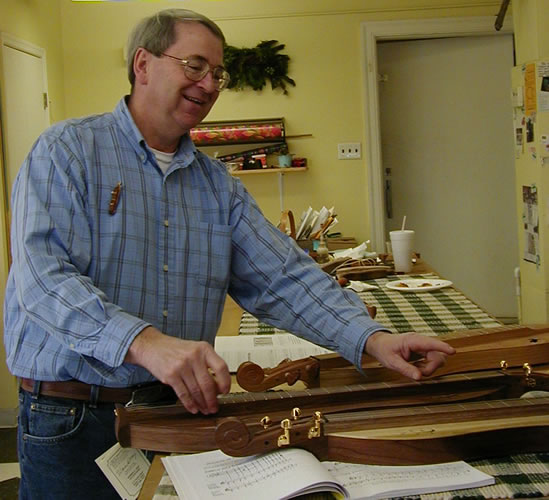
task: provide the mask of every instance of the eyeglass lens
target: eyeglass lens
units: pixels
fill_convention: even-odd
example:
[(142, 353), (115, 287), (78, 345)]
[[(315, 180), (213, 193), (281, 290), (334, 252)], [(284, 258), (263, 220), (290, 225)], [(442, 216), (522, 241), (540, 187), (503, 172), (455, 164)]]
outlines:
[[(203, 79), (210, 70), (209, 64), (205, 61), (199, 58), (194, 58), (190, 57), (184, 63), (182, 61), (186, 76), (193, 81), (199, 81)], [(217, 90), (222, 90), (226, 88), (229, 82), (229, 75), (227, 71), (220, 67), (216, 67), (211, 70), (214, 80), (214, 84)]]

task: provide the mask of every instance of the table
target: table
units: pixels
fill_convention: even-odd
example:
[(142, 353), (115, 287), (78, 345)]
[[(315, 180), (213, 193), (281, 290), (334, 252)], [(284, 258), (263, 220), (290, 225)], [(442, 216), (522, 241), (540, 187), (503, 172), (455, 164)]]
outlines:
[[(359, 294), (366, 303), (377, 306), (376, 320), (396, 332), (413, 331), (428, 335), (442, 335), (450, 331), (494, 327), (502, 325), (454, 287), (427, 293), (402, 293), (388, 290), (383, 286), (388, 280), (412, 277), (438, 277), (425, 263), (420, 261), (413, 269), (410, 275), (390, 276), (386, 278), (369, 281), (379, 286), (378, 290), (363, 292)], [(477, 489), (409, 497), (424, 500), (448, 500), (466, 497), (489, 498), (549, 497), (549, 454), (513, 455), (501, 460), (484, 460), (470, 463), (487, 473), (496, 477), (496, 485)], [(263, 333), (270, 334), (282, 331), (261, 323), (240, 309), (238, 305), (229, 299), (226, 305), (220, 330), (221, 335), (254, 334)], [(159, 458), (155, 457), (139, 499), (174, 500), (177, 496)], [(306, 498), (332, 498), (322, 495), (314, 495)]]
[[(240, 306), (231, 298), (227, 297), (224, 309), (220, 326), (218, 330), (218, 335), (226, 335), (230, 336), (239, 335), (241, 332), (241, 326), (243, 315), (245, 320), (248, 317)], [(417, 259), (416, 263), (413, 266), (411, 274), (415, 276), (424, 274), (437, 273), (430, 266), (421, 259)], [(395, 279), (403, 277), (405, 275), (400, 275), (398, 276), (394, 276)]]
[[(435, 279), (440, 278), (437, 274), (430, 272), (415, 273), (407, 275), (394, 275), (383, 278), (367, 281), (378, 288), (358, 293), (361, 298), (366, 304), (377, 308), (376, 320), (391, 331), (398, 333), (415, 332), (431, 336), (443, 335), (455, 331), (498, 327), (502, 324), (491, 316), (454, 287), (449, 287), (427, 292), (414, 293), (391, 290), (385, 286), (388, 282), (400, 279), (416, 278)], [(239, 329), (240, 334), (273, 334), (286, 332), (261, 322), (245, 311), (241, 318)]]

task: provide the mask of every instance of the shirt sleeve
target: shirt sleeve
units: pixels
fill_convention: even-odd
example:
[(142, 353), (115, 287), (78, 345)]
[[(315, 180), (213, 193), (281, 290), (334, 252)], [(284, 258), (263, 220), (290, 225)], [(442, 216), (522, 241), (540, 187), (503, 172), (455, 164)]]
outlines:
[(259, 319), (274, 326), (291, 332), (312, 342), (338, 352), (345, 358), (359, 367), (363, 351), (368, 337), (375, 332), (388, 329), (370, 318), (365, 305), (354, 291), (345, 290), (316, 264), (295, 242), (268, 222), (246, 190), (241, 186), (236, 191), (233, 214), (233, 254), (230, 293), (237, 303)]
[(80, 354), (106, 376), (122, 363), (131, 342), (147, 323), (122, 311), (120, 307), (110, 302), (104, 293), (96, 287), (86, 274), (89, 269), (92, 237), (89, 221), (86, 213), (87, 195), (84, 169), (70, 146), (61, 139), (44, 133), (38, 140), (22, 167), (14, 185), (12, 201), (13, 211), (12, 236), (13, 274), (18, 303), (27, 319), (33, 322), (67, 348)]

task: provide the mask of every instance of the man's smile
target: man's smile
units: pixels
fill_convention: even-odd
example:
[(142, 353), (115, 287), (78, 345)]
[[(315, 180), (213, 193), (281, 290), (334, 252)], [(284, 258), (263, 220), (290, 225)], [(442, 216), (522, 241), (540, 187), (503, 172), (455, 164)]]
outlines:
[(187, 95), (182, 96), (187, 100), (198, 105), (202, 105), (206, 102), (195, 97)]

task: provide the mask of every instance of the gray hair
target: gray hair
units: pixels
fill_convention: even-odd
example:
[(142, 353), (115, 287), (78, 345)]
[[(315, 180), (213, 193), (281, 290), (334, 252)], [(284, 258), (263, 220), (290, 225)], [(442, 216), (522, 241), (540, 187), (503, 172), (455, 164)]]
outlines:
[(134, 57), (139, 47), (143, 48), (154, 55), (159, 57), (170, 46), (174, 43), (176, 38), (175, 27), (177, 23), (192, 22), (197, 22), (205, 26), (218, 38), (224, 43), (225, 38), (220, 28), (211, 20), (205, 16), (194, 11), (183, 9), (166, 9), (142, 20), (135, 26), (128, 39), (127, 48), (127, 66), (128, 76), (132, 89), (135, 82), (135, 74), (133, 69)]

